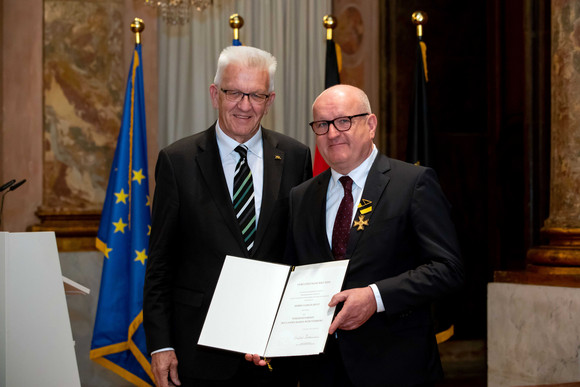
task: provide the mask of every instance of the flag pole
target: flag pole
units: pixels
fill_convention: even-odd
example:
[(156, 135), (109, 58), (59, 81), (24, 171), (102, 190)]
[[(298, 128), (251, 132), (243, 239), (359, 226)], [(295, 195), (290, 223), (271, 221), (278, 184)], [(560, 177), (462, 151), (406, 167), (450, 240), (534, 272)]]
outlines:
[(233, 30), (233, 44), (234, 46), (238, 45), (242, 45), (239, 39), (239, 29), (243, 27), (244, 24), (244, 20), (239, 14), (235, 13), (230, 16), (229, 20), (229, 24), (230, 26)]
[(135, 35), (136, 44), (141, 44), (141, 34), (144, 30), (145, 28), (145, 24), (142, 19), (139, 18), (135, 18), (133, 23), (131, 25), (131, 31), (136, 34)]
[(412, 15), (412, 21), (414, 25), (415, 23), (417, 30), (417, 37), (422, 40), (423, 30), (423, 25), (427, 23), (428, 19), (428, 16), (426, 12), (420, 10), (415, 12)]
[[(449, 325), (436, 326), (436, 328), (445, 330), (436, 332), (436, 341), (439, 344), (448, 340), (454, 335), (454, 325), (451, 320), (447, 321), (442, 316), (447, 312), (445, 309), (445, 302), (442, 300), (434, 305), (432, 311), (434, 320), (440, 325), (447, 322)], [(428, 16), (426, 12), (422, 11), (417, 11), (412, 14), (411, 20), (416, 26), (416, 33), (420, 48), (425, 79), (425, 83), (428, 82), (426, 52), (426, 45), (423, 40), (423, 26), (428, 22)], [(423, 117), (424, 133), (425, 136), (429, 135), (425, 120), (426, 120), (426, 99), (423, 100), (424, 108), (424, 112), (425, 116)], [(424, 154), (422, 157), (427, 158), (427, 151), (429, 147), (425, 144)], [(428, 143), (428, 141), (425, 137), (424, 141)], [(417, 161), (416, 165), (420, 165), (419, 161)], [(427, 164), (426, 160), (422, 161)], [(441, 317), (442, 321), (438, 321)], [(439, 308), (441, 311), (437, 312)]]
[(417, 33), (416, 31), (417, 36), (421, 49), (421, 53), (423, 60), (423, 68), (425, 75), (425, 82), (428, 82), (427, 60), (426, 55), (426, 45), (423, 41), (423, 26), (428, 22), (428, 16), (426, 12), (418, 10), (412, 14), (412, 21), (416, 26)]
[(331, 40), (333, 39), (332, 34), (333, 29), (336, 28), (337, 23), (336, 20), (333, 15), (325, 15), (323, 18), (323, 25), (326, 29), (327, 33), (327, 40)]

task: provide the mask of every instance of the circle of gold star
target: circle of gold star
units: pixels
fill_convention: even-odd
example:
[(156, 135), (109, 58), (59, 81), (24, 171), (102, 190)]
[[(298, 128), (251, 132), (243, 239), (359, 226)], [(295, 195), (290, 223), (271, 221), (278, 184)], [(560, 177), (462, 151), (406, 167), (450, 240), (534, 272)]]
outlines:
[(364, 230), (364, 226), (368, 226), (369, 224), (369, 223), (368, 219), (365, 219), (364, 215), (359, 215), (359, 219), (354, 221), (353, 227), (357, 227), (357, 231), (359, 231)]

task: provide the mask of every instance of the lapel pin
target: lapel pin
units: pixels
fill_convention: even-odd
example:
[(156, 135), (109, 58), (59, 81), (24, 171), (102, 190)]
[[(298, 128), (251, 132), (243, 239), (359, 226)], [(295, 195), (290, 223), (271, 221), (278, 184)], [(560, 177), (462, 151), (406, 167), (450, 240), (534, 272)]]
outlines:
[(354, 222), (353, 227), (357, 227), (357, 231), (359, 231), (364, 230), (364, 226), (368, 226), (369, 224), (369, 220), (367, 219), (365, 219), (364, 215), (359, 215), (359, 219)]
[(361, 199), (361, 201), (358, 206), (360, 214), (362, 214), (364, 215), (371, 212), (372, 210), (372, 201), (365, 199)]
[(275, 155), (275, 160), (281, 160), (282, 159), (281, 156), (277, 155)]

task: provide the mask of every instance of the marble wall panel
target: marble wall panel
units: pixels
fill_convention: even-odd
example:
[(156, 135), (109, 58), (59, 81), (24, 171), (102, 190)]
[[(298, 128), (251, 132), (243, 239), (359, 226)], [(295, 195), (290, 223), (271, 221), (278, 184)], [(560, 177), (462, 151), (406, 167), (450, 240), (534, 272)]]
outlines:
[(487, 324), (488, 368), (488, 386), (517, 386), (580, 382), (580, 288), (573, 288), (502, 283), (489, 283), (488, 288), (488, 320)]
[(551, 172), (550, 215), (545, 225), (551, 227), (580, 228), (580, 222), (580, 1), (558, 0), (551, 2), (552, 8), (552, 74), (551, 79), (552, 83), (551, 154)]
[(17, 190), (7, 195), (3, 209), (0, 230), (13, 232), (26, 230), (26, 226), (37, 221), (34, 212), (42, 201), (42, 72), (41, 68), (42, 56), (42, 47), (43, 9), (42, 0), (2, 1), (2, 63), (1, 86), (3, 95), (0, 126), (0, 155), (0, 175), (2, 183), (12, 179), (28, 181)]
[(44, 119), (44, 148), (43, 207), (52, 209), (101, 210), (121, 120), (126, 75), (124, 63), (123, 28), (123, 17), (124, 3), (118, 1), (44, 1), (44, 59), (43, 63)]
[[(341, 83), (355, 86), (361, 88), (368, 95), (373, 112), (378, 113), (380, 109), (379, 83), (379, 25), (380, 19), (379, 4), (378, 0), (332, 0), (333, 14), (337, 20), (337, 26), (333, 33), (334, 41), (340, 45), (342, 57)], [(378, 130), (375, 140), (375, 144), (382, 144), (381, 137), (385, 135)], [(383, 115), (379, 120), (388, 120)]]

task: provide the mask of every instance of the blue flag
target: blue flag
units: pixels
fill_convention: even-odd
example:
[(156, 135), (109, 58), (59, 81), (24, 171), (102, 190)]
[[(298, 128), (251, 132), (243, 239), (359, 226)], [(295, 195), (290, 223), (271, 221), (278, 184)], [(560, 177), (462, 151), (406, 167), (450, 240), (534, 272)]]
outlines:
[(240, 40), (238, 39), (233, 39), (232, 44), (234, 46), (242, 46), (242, 44)]
[(143, 318), (143, 288), (146, 265), (151, 219), (150, 208), (146, 132), (141, 45), (136, 44), (129, 74), (125, 98), (122, 123), (110, 175), (96, 242), (97, 248), (105, 255), (102, 274), (97, 313), (94, 328), (90, 354), (91, 359), (116, 373), (137, 386), (153, 386), (153, 377), (150, 364), (150, 358), (147, 353), (142, 322)]

